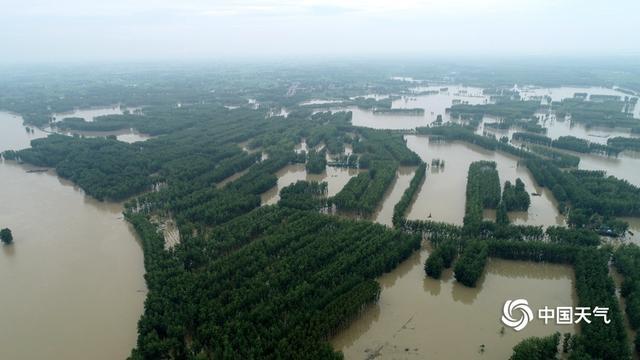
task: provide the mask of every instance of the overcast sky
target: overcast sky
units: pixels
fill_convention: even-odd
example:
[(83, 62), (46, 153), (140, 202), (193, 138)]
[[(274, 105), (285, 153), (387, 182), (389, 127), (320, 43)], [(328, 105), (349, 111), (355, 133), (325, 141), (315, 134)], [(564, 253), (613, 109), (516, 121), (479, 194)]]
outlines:
[(219, 59), (241, 57), (323, 56), (418, 55), (569, 55), (627, 55), (640, 53), (640, 0), (343, 0), (106, 0), (0, 0), (0, 62), (28, 62), (116, 60)]

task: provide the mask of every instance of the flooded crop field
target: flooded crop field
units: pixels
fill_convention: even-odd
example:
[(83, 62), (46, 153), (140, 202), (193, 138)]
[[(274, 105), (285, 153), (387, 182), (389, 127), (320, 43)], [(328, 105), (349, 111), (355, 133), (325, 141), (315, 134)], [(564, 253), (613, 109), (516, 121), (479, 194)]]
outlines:
[[(567, 266), (492, 259), (488, 262), (484, 275), (476, 288), (467, 288), (455, 281), (450, 270), (445, 272), (441, 280), (425, 277), (423, 265), (428, 255), (428, 250), (422, 250), (411, 257), (391, 272), (378, 279), (382, 287), (380, 299), (376, 304), (368, 306), (358, 318), (331, 340), (333, 347), (344, 352), (346, 359), (506, 359), (511, 355), (513, 346), (525, 338), (532, 336), (547, 336), (555, 331), (575, 333), (578, 327), (567, 325), (546, 325), (540, 321), (531, 322), (521, 333), (509, 329), (504, 330), (500, 320), (502, 304), (508, 299), (527, 298), (532, 307), (553, 306), (574, 306), (576, 302), (573, 270)], [(481, 353), (481, 344), (485, 350)]]

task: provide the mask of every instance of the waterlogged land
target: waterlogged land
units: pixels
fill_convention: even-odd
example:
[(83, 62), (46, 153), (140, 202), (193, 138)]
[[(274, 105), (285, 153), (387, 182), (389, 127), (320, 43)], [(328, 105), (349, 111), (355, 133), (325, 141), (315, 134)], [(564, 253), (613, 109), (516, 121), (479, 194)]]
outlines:
[[(482, 95), (482, 89), (462, 86), (451, 86), (445, 88), (438, 86), (414, 88), (415, 95), (405, 95), (397, 99), (392, 101), (391, 109), (424, 109), (424, 114), (418, 115), (377, 114), (370, 110), (365, 110), (350, 106), (349, 110), (353, 112), (353, 124), (357, 126), (367, 127), (379, 129), (411, 129), (422, 126), (426, 126), (437, 120), (439, 114), (442, 116), (444, 122), (452, 120), (446, 109), (450, 107), (454, 101), (462, 103), (475, 104), (484, 104), (490, 100), (487, 96)], [(424, 92), (433, 92), (432, 94), (426, 95), (419, 95)]]
[[(400, 359), (509, 358), (514, 345), (527, 337), (579, 331), (573, 326), (562, 327), (535, 321), (519, 334), (501, 326), (501, 308), (506, 299), (526, 298), (534, 308), (577, 305), (576, 282), (581, 280), (581, 300), (594, 298), (588, 291), (605, 289), (597, 275), (585, 277), (580, 267), (490, 259), (474, 289), (454, 280), (451, 268), (438, 281), (425, 277), (424, 264), (431, 248), (426, 243), (418, 251), (420, 237), (392, 229), (393, 210), (407, 188), (416, 190), (404, 216), (461, 225), (465, 212), (467, 173), (472, 161), (495, 161), (501, 184), (521, 178), (532, 201), (528, 211), (508, 213), (511, 223), (548, 226), (566, 224), (549, 189), (539, 187), (518, 157), (457, 141), (445, 141), (414, 135), (412, 129), (438, 122), (468, 124), (479, 120), (477, 116), (459, 118), (446, 110), (453, 105), (491, 105), (500, 101), (494, 90), (452, 85), (425, 86), (414, 78), (347, 80), (329, 73), (321, 80), (286, 83), (287, 75), (274, 72), (250, 83), (232, 84), (226, 76), (187, 84), (140, 82), (140, 87), (122, 88), (123, 94), (139, 104), (152, 104), (153, 116), (124, 120), (122, 129), (112, 133), (83, 133), (86, 137), (116, 135), (118, 140), (51, 138), (51, 147), (25, 156), (33, 161), (44, 158), (93, 193), (107, 186), (114, 196), (155, 189), (126, 205), (128, 219), (135, 224), (144, 245), (150, 291), (136, 343), (135, 327), (145, 296), (141, 250), (128, 224), (121, 218), (122, 204), (94, 201), (68, 182), (59, 180), (52, 171), (30, 174), (13, 161), (0, 165), (0, 185), (11, 192), (0, 205), (0, 226), (10, 225), (17, 239), (14, 245), (1, 248), (7, 261), (0, 263), (0, 281), (8, 284), (9, 295), (0, 300), (0, 340), (0, 358), (124, 358), (131, 354), (133, 360), (186, 357), (186, 353), (256, 357), (271, 355), (274, 348), (285, 357), (335, 358), (324, 340), (331, 333), (331, 345), (351, 359), (395, 358)], [(613, 95), (608, 89), (522, 88), (518, 93), (525, 99), (539, 99), (542, 109), (536, 112), (552, 140), (569, 134), (605, 145), (610, 136), (630, 136), (628, 129), (590, 128), (568, 117), (558, 120), (547, 105), (582, 92), (592, 95)], [(581, 154), (581, 169), (603, 169), (636, 185), (639, 181), (633, 153), (624, 152), (617, 158)], [(312, 139), (319, 149), (358, 156), (361, 170), (327, 166), (319, 175), (309, 173), (322, 159), (302, 156), (310, 150), (304, 139)], [(8, 124), (0, 123), (6, 138), (0, 150), (29, 147), (29, 140), (47, 135), (37, 128), (26, 132), (19, 117), (7, 114)], [(313, 184), (287, 188), (279, 206), (262, 206), (278, 203), (282, 189), (299, 181), (326, 181), (338, 218), (316, 214), (323, 202)], [(80, 117), (91, 123), (97, 116), (123, 113), (119, 106), (54, 114), (55, 118)], [(31, 104), (8, 102), (0, 96), (0, 105), (26, 109), (25, 118), (47, 122), (48, 109)], [(517, 129), (499, 130), (488, 123), (504, 121), (498, 116), (484, 114), (476, 133), (511, 137)], [(429, 165), (425, 179), (414, 189), (410, 184), (421, 160)], [(146, 128), (159, 137), (135, 146), (121, 143), (146, 139), (134, 127)], [(625, 239), (638, 242), (640, 227), (637, 219), (627, 219), (631, 228)], [(67, 101), (56, 109), (98, 103), (83, 97), (77, 105)], [(322, 114), (327, 108), (343, 109), (348, 105), (353, 114)], [(594, 250), (590, 270), (604, 264)], [(351, 222), (341, 220), (354, 212), (361, 221)], [(586, 330), (584, 341), (602, 340)], [(70, 153), (82, 166), (63, 161)], [(496, 214), (485, 210), (484, 219), (494, 220)], [(327, 153), (326, 161), (343, 161)], [(368, 93), (366, 102), (353, 94)], [(370, 129), (403, 129), (397, 133)]]
[(404, 192), (409, 186), (409, 184), (415, 173), (416, 167), (400, 167), (397, 172), (394, 181), (385, 195), (381, 203), (381, 204), (373, 215), (372, 219), (377, 222), (391, 227), (393, 225), (392, 221), (393, 213), (395, 205), (399, 202)]
[[(538, 193), (542, 196), (531, 196), (531, 206), (527, 212), (512, 212), (508, 215), (515, 224), (541, 225), (546, 226), (564, 224), (564, 217), (558, 212), (556, 203), (548, 189), (537, 186), (528, 169), (523, 166), (519, 166), (517, 158), (499, 152), (489, 151), (476, 146), (461, 142), (450, 142), (436, 141), (423, 136), (408, 135), (406, 138), (408, 147), (419, 155), (429, 165), (433, 159), (444, 160), (444, 166), (430, 166), (425, 181), (407, 215), (408, 219), (427, 219), (461, 225), (464, 217), (466, 197), (465, 191), (469, 166), (473, 161), (487, 160), (496, 162), (501, 183), (509, 181), (513, 184), (518, 177), (525, 183), (525, 189), (530, 193)], [(486, 216), (490, 218), (496, 216), (490, 212), (486, 212)]]
[(102, 107), (82, 108), (78, 108), (72, 111), (60, 113), (54, 113), (52, 116), (54, 122), (60, 121), (66, 118), (82, 118), (88, 122), (93, 122), (96, 117), (104, 116), (109, 115), (119, 115), (125, 113), (125, 112), (132, 113), (136, 112), (140, 110), (140, 108), (134, 107), (125, 107), (118, 105), (114, 105), (112, 106)]
[(328, 186), (327, 191), (327, 196), (334, 196), (344, 187), (351, 177), (355, 176), (359, 173), (358, 169), (343, 168), (335, 167), (327, 167), (323, 173), (319, 174), (309, 174), (305, 168), (305, 164), (293, 164), (285, 167), (277, 172), (278, 181), (276, 186), (261, 195), (261, 201), (262, 205), (271, 205), (277, 203), (280, 198), (279, 193), (285, 187), (299, 181), (304, 181), (327, 182)]
[[(122, 217), (122, 204), (99, 202), (87, 196), (70, 182), (59, 179), (54, 172), (26, 173), (31, 167), (19, 165), (12, 161), (0, 162), (0, 186), (2, 193), (0, 204), (0, 223), (12, 229), (15, 240), (12, 246), (2, 246), (0, 254), (0, 283), (3, 289), (0, 301), (0, 359), (125, 359), (135, 344), (137, 322), (143, 310), (143, 304), (146, 294), (142, 249), (131, 226)], [(31, 139), (47, 135), (36, 129), (34, 134), (26, 134), (20, 117), (0, 112), (0, 139), (3, 149), (19, 149), (28, 147)]]
[[(503, 334), (500, 320), (502, 307), (506, 299), (525, 298), (533, 308), (577, 305), (573, 270), (567, 266), (490, 259), (477, 288), (467, 288), (454, 280), (451, 270), (446, 271), (440, 281), (425, 277), (423, 266), (429, 252), (425, 249), (411, 257), (390, 273), (384, 275), (378, 279), (382, 287), (380, 299), (376, 304), (368, 306), (360, 316), (330, 341), (334, 348), (343, 351), (347, 359), (504, 359), (511, 355), (513, 346), (529, 336), (547, 336), (555, 331), (576, 333), (577, 327), (568, 325), (545, 324), (535, 319), (521, 333), (506, 328)], [(482, 343), (486, 346), (483, 354), (480, 350)]]
[[(112, 115), (121, 115), (127, 113), (141, 113), (141, 107), (126, 107), (118, 105), (113, 106), (85, 108), (79, 108), (72, 111), (61, 113), (55, 113), (51, 116), (54, 122), (59, 122), (66, 118), (80, 118), (87, 122), (93, 122), (98, 117)], [(152, 137), (148, 135), (141, 133), (134, 129), (122, 129), (111, 131), (83, 131), (75, 130), (67, 131), (50, 126), (46, 128), (47, 131), (59, 133), (72, 136), (77, 135), (88, 137), (94, 137), (115, 136), (118, 140), (129, 143), (140, 141), (144, 141)]]

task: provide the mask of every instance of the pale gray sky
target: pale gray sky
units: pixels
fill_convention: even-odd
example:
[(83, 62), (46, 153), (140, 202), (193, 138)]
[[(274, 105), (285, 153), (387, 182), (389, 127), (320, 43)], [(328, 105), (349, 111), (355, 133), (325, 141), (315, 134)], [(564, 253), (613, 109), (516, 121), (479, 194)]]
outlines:
[(580, 54), (623, 55), (640, 53), (640, 0), (308, 0), (175, 0), (0, 0), (0, 62), (36, 62), (77, 60), (81, 61), (96, 60), (199, 59), (238, 57), (275, 56), (408, 55), (468, 55), (515, 54), (572, 55)]

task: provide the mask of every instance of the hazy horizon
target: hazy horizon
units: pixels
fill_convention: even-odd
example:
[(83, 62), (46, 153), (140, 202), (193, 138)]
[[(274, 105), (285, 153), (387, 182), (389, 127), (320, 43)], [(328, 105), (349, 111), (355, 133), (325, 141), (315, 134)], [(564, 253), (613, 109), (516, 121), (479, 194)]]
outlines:
[(542, 57), (575, 56), (619, 57), (640, 55), (635, 36), (640, 31), (640, 2), (631, 0), (603, 2), (568, 0), (564, 1), (450, 0), (419, 1), (415, 0), (341, 0), (255, 0), (221, 1), (188, 0), (184, 1), (116, 0), (106, 3), (94, 1), (64, 0), (52, 4), (42, 0), (26, 0), (18, 3), (4, 4), (0, 19), (0, 40), (3, 44), (2, 63), (21, 63), (107, 61), (135, 61), (282, 58), (317, 59), (343, 57), (384, 57), (405, 56), (464, 57), (537, 56)]

